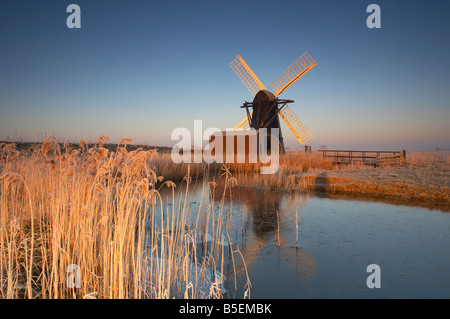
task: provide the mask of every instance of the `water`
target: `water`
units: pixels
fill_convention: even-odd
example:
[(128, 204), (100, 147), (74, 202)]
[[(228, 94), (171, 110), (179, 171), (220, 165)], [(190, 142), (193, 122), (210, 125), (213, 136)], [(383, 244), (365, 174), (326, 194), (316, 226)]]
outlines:
[[(305, 193), (285, 192), (238, 188), (234, 188), (231, 194), (227, 194), (223, 211), (232, 216), (230, 236), (235, 248), (240, 250), (245, 260), (251, 284), (250, 298), (450, 298), (450, 214), (440, 210), (350, 199), (337, 199)], [(237, 290), (234, 289), (234, 273), (230, 267), (227, 273), (227, 296), (231, 298), (243, 298), (246, 273), (244, 265), (239, 262), (240, 256), (235, 253)], [(370, 273), (366, 272), (369, 264), (378, 264), (381, 270), (381, 288), (368, 289), (366, 280)], [(192, 211), (198, 211), (202, 194), (202, 182), (191, 186), (189, 204)], [(214, 192), (216, 209), (220, 204), (217, 199), (222, 197), (223, 188), (218, 186)], [(203, 191), (203, 205), (208, 205), (209, 191)], [(298, 242), (297, 235), (296, 218), (298, 226)]]

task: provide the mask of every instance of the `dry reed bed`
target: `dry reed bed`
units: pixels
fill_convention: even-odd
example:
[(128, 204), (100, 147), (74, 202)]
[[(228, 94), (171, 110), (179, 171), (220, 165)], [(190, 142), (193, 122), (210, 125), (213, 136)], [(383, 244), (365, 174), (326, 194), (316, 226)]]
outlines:
[[(260, 174), (260, 164), (228, 164), (229, 169), (237, 179), (239, 187), (253, 187), (289, 190), (310, 190), (334, 193), (343, 193), (365, 195), (372, 197), (395, 197), (414, 200), (414, 201), (438, 203), (448, 205), (450, 204), (450, 191), (448, 182), (450, 175), (450, 151), (439, 151), (407, 152), (407, 160), (403, 167), (374, 167), (357, 163), (346, 165), (334, 165), (331, 158), (324, 158), (320, 152), (307, 153), (292, 150), (280, 156), (278, 173), (264, 175)], [(188, 164), (175, 164), (171, 161), (170, 154), (161, 154), (154, 158), (155, 167), (162, 172), (164, 176), (170, 176), (176, 179), (181, 177), (187, 168)], [(213, 175), (218, 169), (217, 164), (190, 164), (198, 176), (208, 171)]]
[[(153, 165), (156, 152), (138, 149), (130, 152), (125, 148), (130, 139), (123, 139), (114, 152), (109, 151), (102, 145), (110, 139), (101, 135), (96, 146), (88, 148), (85, 141), (80, 142), (80, 148), (75, 150), (66, 145), (61, 149), (54, 138), (49, 137), (43, 144), (20, 152), (16, 150), (14, 144), (0, 144), (0, 298), (167, 298), (178, 297), (201, 298), (221, 298), (224, 279), (220, 270), (223, 266), (224, 244), (227, 240), (221, 212), (212, 212), (208, 202), (201, 206), (198, 212), (191, 212), (188, 206), (188, 191), (175, 197), (175, 184), (162, 178)], [(196, 251), (207, 237), (205, 231), (213, 233), (211, 246), (216, 248), (205, 252), (202, 258), (198, 259)], [(79, 268), (79, 288), (70, 288), (67, 281), (73, 264)], [(172, 188), (172, 206), (162, 202), (157, 186)], [(190, 178), (188, 169), (185, 173), (187, 186)], [(200, 214), (202, 222), (198, 223)]]

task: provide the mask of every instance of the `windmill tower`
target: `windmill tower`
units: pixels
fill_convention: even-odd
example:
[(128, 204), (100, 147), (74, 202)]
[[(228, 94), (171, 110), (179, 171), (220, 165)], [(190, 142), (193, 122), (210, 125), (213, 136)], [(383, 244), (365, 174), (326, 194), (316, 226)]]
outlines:
[[(290, 66), (268, 86), (268, 91), (246, 63), (241, 56), (237, 55), (235, 59), (230, 64), (231, 67), (254, 97), (253, 102), (245, 102), (240, 108), (246, 108), (247, 115), (233, 130), (253, 128), (257, 130), (265, 127), (270, 135), (271, 128), (279, 128), (279, 140), (282, 154), (285, 152), (280, 123), (278, 114), (283, 119), (302, 145), (313, 137), (300, 120), (287, 105), (294, 102), (293, 100), (283, 99), (276, 97), (283, 92), (301, 77), (314, 67), (318, 63), (306, 52)], [(267, 145), (270, 150), (270, 139), (268, 135)], [(248, 110), (252, 107), (252, 111)]]

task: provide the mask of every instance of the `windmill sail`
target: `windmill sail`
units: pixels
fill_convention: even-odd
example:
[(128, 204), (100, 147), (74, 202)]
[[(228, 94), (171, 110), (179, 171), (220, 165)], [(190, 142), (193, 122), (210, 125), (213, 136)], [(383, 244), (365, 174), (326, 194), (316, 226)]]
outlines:
[(301, 144), (305, 144), (306, 142), (312, 138), (312, 136), (300, 120), (286, 104), (280, 111), (279, 113), (280, 115), (294, 134), (298, 140)]
[(237, 55), (235, 59), (230, 63), (230, 66), (238, 76), (253, 96), (260, 90), (266, 90), (265, 86), (261, 82), (246, 63), (240, 55)]
[(249, 124), (249, 120), (251, 117), (253, 113), (253, 111), (250, 115), (250, 117), (248, 116), (243, 119), (239, 124), (234, 127), (234, 130), (241, 129), (246, 130), (250, 128)]
[(271, 89), (275, 96), (279, 95), (317, 64), (307, 52), (306, 52), (290, 66), (278, 77), (269, 85), (269, 89)]

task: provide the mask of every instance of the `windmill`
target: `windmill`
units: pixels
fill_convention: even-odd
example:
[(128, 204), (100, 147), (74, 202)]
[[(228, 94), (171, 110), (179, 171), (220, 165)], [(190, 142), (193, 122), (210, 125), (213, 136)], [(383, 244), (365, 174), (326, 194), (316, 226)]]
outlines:
[[(270, 135), (270, 129), (279, 128), (279, 139), (281, 152), (285, 153), (279, 118), (278, 115), (282, 117), (297, 139), (302, 145), (313, 137), (287, 104), (295, 102), (293, 100), (281, 99), (277, 97), (301, 77), (314, 67), (318, 63), (306, 52), (292, 64), (268, 86), (268, 91), (239, 54), (230, 64), (230, 66), (254, 97), (253, 102), (245, 102), (240, 108), (246, 108), (247, 115), (233, 130), (243, 129), (247, 131), (250, 127), (258, 130), (265, 127)], [(270, 139), (268, 138), (267, 146), (270, 150)], [(251, 113), (248, 108), (252, 108)]]

